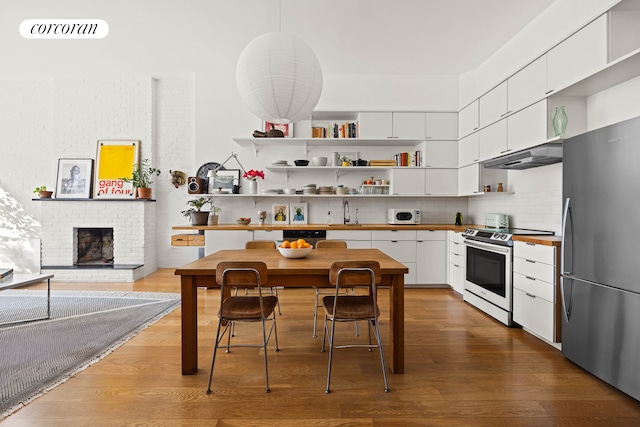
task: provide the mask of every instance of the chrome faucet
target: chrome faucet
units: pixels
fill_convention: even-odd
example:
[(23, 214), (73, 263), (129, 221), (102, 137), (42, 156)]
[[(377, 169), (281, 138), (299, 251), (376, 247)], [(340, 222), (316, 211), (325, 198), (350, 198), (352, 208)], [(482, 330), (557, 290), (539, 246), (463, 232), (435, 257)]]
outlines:
[(349, 204), (347, 200), (344, 200), (343, 203), (343, 224), (346, 224), (350, 222), (349, 208)]
[(359, 224), (358, 215), (358, 208), (356, 208), (355, 213), (355, 223), (353, 224), (357, 225)]

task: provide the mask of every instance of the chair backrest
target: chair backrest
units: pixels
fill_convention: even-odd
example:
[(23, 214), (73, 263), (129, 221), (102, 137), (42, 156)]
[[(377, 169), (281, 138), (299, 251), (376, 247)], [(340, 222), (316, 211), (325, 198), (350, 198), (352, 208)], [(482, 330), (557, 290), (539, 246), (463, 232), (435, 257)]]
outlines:
[(346, 241), (342, 240), (331, 239), (329, 240), (321, 240), (317, 241), (316, 245), (316, 249), (335, 248), (347, 248), (347, 244)]
[(355, 261), (337, 261), (332, 264), (330, 269), (329, 280), (332, 285), (335, 285), (339, 282), (340, 287), (346, 287), (361, 286), (365, 285), (369, 286), (379, 284), (381, 280), (380, 264), (376, 261), (370, 260)]
[(267, 240), (255, 240), (251, 241), (247, 241), (245, 245), (245, 249), (276, 249), (276, 246), (275, 241)]
[(263, 262), (257, 261), (224, 261), (219, 263), (216, 268), (216, 281), (220, 286), (247, 287), (260, 287), (265, 285), (268, 281), (267, 265)]

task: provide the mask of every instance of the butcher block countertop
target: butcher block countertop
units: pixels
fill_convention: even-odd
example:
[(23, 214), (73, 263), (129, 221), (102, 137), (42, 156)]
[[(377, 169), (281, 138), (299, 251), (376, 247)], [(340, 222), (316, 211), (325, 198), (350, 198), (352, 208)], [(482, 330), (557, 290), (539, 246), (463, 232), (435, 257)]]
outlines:
[[(462, 232), (467, 228), (485, 228), (480, 225), (470, 224), (459, 226), (448, 224), (430, 224), (408, 225), (372, 224), (346, 225), (337, 224), (333, 225), (321, 224), (291, 225), (274, 225), (270, 224), (264, 225), (251, 224), (247, 225), (229, 224), (220, 224), (216, 225), (196, 226), (187, 225), (181, 226), (173, 226), (172, 229), (179, 231), (196, 231), (201, 232), (207, 230), (211, 231), (220, 230), (441, 230)], [(561, 236), (533, 236), (519, 235), (513, 237), (513, 241), (521, 241), (525, 242), (551, 246), (560, 246), (561, 242)]]

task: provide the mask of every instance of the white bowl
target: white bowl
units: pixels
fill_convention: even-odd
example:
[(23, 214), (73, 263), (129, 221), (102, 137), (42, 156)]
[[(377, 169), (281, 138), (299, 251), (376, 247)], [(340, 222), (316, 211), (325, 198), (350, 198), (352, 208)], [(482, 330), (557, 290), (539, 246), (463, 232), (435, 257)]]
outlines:
[(314, 247), (304, 248), (293, 248), (295, 249), (288, 248), (284, 248), (278, 247), (280, 254), (287, 258), (303, 258), (307, 256), (311, 251)]
[(312, 157), (311, 161), (312, 165), (317, 166), (326, 166), (328, 158), (326, 157)]
[(290, 195), (296, 194), (296, 189), (294, 188), (286, 188), (288, 189), (284, 189), (284, 193)]

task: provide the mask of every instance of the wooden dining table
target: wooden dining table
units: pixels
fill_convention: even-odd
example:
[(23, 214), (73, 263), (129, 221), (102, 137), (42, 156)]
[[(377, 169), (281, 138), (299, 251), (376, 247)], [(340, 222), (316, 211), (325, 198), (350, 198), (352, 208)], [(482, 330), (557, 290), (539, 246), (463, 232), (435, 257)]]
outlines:
[(404, 275), (408, 273), (408, 267), (399, 262), (377, 249), (334, 249), (329, 250), (313, 250), (304, 258), (295, 259), (285, 258), (277, 250), (267, 249), (255, 249), (221, 250), (176, 269), (175, 274), (181, 276), (181, 287), (182, 375), (194, 375), (198, 368), (197, 303), (197, 291), (199, 287), (214, 288), (218, 287), (215, 278), (217, 264), (223, 261), (264, 261), (267, 267), (269, 283), (273, 283), (283, 287), (299, 288), (332, 287), (328, 280), (331, 263), (340, 260), (374, 260), (379, 262), (381, 269), (381, 287), (390, 287), (389, 298), (390, 348), (390, 368), (393, 373), (400, 374), (404, 372)]

